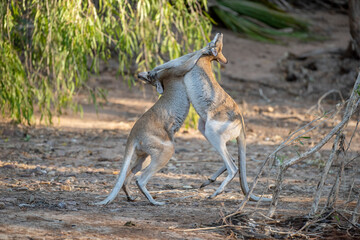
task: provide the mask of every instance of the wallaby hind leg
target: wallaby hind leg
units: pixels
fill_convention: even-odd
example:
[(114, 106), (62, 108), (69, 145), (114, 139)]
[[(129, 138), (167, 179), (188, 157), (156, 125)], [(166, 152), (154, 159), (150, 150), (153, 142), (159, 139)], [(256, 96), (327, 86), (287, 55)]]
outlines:
[(128, 185), (131, 181), (135, 175), (137, 173), (149, 165), (150, 161), (149, 155), (147, 154), (137, 154), (137, 158), (133, 164), (132, 164), (127, 173), (126, 178), (124, 184), (122, 188), (126, 195), (128, 201), (133, 201), (137, 198), (135, 197), (133, 197)]
[(208, 185), (215, 182), (217, 178), (227, 170), (226, 166), (224, 163), (221, 168), (220, 168), (209, 178), (199, 187), (202, 188), (203, 188)]
[(174, 146), (172, 142), (168, 141), (169, 142), (162, 143), (162, 149), (157, 149), (157, 151), (151, 154), (151, 160), (150, 164), (139, 177), (136, 181), (137, 186), (138, 186), (141, 191), (150, 202), (154, 205), (164, 205), (165, 203), (166, 202), (161, 202), (155, 201), (148, 191), (146, 187), (146, 185), (150, 179), (153, 175), (167, 164), (174, 152)]
[[(223, 164), (223, 166), (219, 169), (209, 178), (199, 187), (202, 188), (216, 181), (217, 178), (227, 170), (225, 169), (227, 169), (225, 164)], [(204, 120), (200, 118), (198, 122), (198, 128), (199, 130), (206, 139), (210, 142), (209, 139), (207, 139), (205, 132), (205, 122)]]
[[(224, 164), (228, 173), (228, 175), (215, 192), (215, 193), (210, 196), (210, 198), (213, 198), (223, 192), (223, 191), (228, 183), (234, 178), (236, 174), (238, 169), (234, 162), (232, 157), (228, 151), (227, 150), (226, 145), (227, 139), (223, 139), (221, 134), (219, 134), (219, 130), (217, 125), (213, 126), (209, 125), (206, 125), (205, 133), (207, 137), (208, 140), (211, 144), (221, 156), (224, 162)], [(218, 174), (219, 176), (222, 169), (223, 168), (220, 168), (214, 176)]]

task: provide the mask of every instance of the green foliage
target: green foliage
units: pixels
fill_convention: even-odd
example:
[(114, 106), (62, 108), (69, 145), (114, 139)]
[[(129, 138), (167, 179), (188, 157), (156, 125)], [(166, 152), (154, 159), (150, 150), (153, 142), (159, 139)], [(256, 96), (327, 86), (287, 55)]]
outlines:
[(296, 18), (273, 7), (260, 3), (252, 1), (244, 0), (239, 1), (235, 0), (218, 0), (215, 5), (211, 9), (220, 21), (228, 28), (235, 32), (241, 33), (255, 40), (267, 42), (278, 42), (280, 37), (293, 37), (301, 39), (307, 39), (311, 38), (308, 32), (308, 23), (302, 20)]
[(185, 120), (184, 125), (185, 129), (190, 129), (188, 128), (197, 129), (197, 125), (199, 117), (194, 108), (191, 104), (190, 106), (189, 113), (186, 119)]
[(277, 160), (277, 164), (280, 166), (282, 166), (283, 165), (285, 160), (286, 160), (286, 156), (284, 155), (278, 155), (280, 156), (275, 156), (276, 160)]
[(300, 140), (304, 139), (303, 140), (307, 139), (305, 140), (309, 140), (312, 138), (308, 136), (302, 136), (298, 138), (297, 141), (299, 144), (304, 145), (304, 143)]
[(210, 34), (211, 26), (209, 20), (202, 12), (202, 8), (206, 8), (207, 1), (185, 0), (174, 1), (158, 0), (139, 0), (135, 4), (126, 0), (100, 0), (96, 1), (74, 0), (45, 0), (17, 1), (13, 0), (0, 5), (0, 107), (2, 114), (20, 122), (31, 123), (36, 105), (41, 114), (41, 118), (50, 123), (54, 112), (59, 116), (65, 107), (70, 107), (76, 111), (82, 111), (81, 107), (74, 102), (73, 96), (83, 87), (89, 90), (91, 98), (97, 107), (97, 97), (105, 97), (104, 91), (100, 89), (92, 89), (85, 85), (90, 71), (97, 72), (100, 59), (108, 59), (111, 54), (118, 55), (119, 61), (119, 73), (128, 79), (130, 85), (133, 81), (132, 75), (137, 72), (152, 68), (159, 64), (164, 62), (163, 56), (173, 59), (193, 50), (202, 47)]

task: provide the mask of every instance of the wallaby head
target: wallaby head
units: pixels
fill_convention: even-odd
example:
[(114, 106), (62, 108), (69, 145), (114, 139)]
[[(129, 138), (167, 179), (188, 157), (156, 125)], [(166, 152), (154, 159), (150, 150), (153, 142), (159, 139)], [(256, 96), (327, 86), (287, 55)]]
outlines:
[(162, 83), (157, 79), (156, 74), (156, 73), (152, 71), (153, 72), (142, 72), (138, 74), (138, 78), (146, 83), (150, 84), (156, 87), (156, 89), (159, 94), (163, 94), (164, 88)]
[(212, 41), (208, 43), (207, 47), (209, 48), (211, 53), (210, 53), (214, 58), (214, 60), (216, 60), (220, 62), (225, 64), (228, 62), (222, 52), (223, 44), (223, 34), (221, 33), (217, 33)]
[[(191, 69), (197, 62), (202, 55), (210, 58), (210, 61), (215, 60), (225, 64), (227, 63), (227, 59), (225, 57), (222, 52), (223, 44), (223, 33), (217, 33), (212, 41), (207, 44), (207, 46), (196, 53), (189, 54), (179, 58), (162, 65), (169, 65), (160, 69), (147, 72), (142, 72), (138, 74), (138, 78), (146, 83), (150, 84), (156, 87), (158, 93), (163, 94), (164, 89), (163, 80), (168, 78), (170, 76), (178, 76), (183, 75)], [(186, 61), (194, 58), (194, 60)], [(160, 74), (160, 78), (158, 74)]]

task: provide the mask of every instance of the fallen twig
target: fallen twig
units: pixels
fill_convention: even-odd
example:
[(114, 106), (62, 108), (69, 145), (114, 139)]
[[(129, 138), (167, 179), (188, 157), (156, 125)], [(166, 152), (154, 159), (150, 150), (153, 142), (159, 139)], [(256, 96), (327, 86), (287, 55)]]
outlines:
[(356, 207), (355, 208), (352, 215), (351, 222), (353, 224), (357, 224), (358, 218), (359, 220), (360, 212), (360, 192), (358, 195)]
[(331, 212), (329, 213), (324, 217), (308, 221), (307, 221), (305, 225), (299, 229), (296, 233), (298, 233), (302, 231), (309, 226), (321, 221), (325, 220), (326, 219), (330, 216), (335, 212), (335, 210), (331, 210), (333, 211), (329, 211)]
[(262, 98), (267, 102), (270, 103), (271, 101), (263, 92), (263, 91), (260, 87), (259, 89), (259, 93)]
[(322, 95), (318, 100), (317, 104), (311, 107), (307, 112), (308, 113), (310, 113), (313, 109), (317, 108), (317, 109), (319, 113), (323, 112), (323, 108), (321, 107), (321, 103), (323, 99), (332, 93), (337, 93), (339, 94), (342, 101), (343, 103), (344, 101), (343, 97), (340, 91), (335, 89), (332, 89)]

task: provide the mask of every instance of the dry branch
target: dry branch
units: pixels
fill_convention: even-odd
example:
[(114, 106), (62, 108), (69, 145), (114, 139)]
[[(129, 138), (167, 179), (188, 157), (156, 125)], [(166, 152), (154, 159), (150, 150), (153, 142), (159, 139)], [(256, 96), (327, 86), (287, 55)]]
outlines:
[(336, 151), (341, 134), (340, 132), (337, 132), (335, 140), (333, 144), (332, 150), (328, 160), (325, 166), (316, 190), (314, 195), (314, 201), (312, 205), (311, 210), (309, 214), (311, 216), (313, 216), (317, 211), (320, 200), (321, 195), (324, 184), (327, 177), (327, 175), (333, 162), (334, 158), (336, 154)]
[[(333, 208), (333, 207), (336, 203), (338, 196), (340, 184), (341, 184), (344, 173), (344, 169), (345, 163), (344, 165), (345, 159), (340, 157), (340, 165), (336, 179), (333, 185), (328, 197), (327, 202), (323, 211), (327, 208)], [(336, 154), (336, 160), (339, 159), (339, 157), (340, 151), (337, 151)], [(341, 138), (340, 141), (340, 145), (342, 141), (341, 140), (345, 138)], [(341, 150), (341, 147), (340, 148)]]
[(351, 222), (353, 224), (357, 224), (359, 218), (360, 212), (360, 194), (358, 194), (357, 200), (357, 204), (352, 215)]
[[(325, 121), (327, 116), (332, 113), (333, 114), (329, 117), (331, 118), (341, 109), (337, 109), (339, 110), (335, 112), (331, 111), (326, 114), (323, 115), (314, 119), (303, 126), (292, 133), (278, 146), (276, 150), (269, 154), (265, 161), (263, 163), (250, 188), (249, 192), (241, 203), (238, 209), (233, 213), (225, 217), (228, 218), (242, 211), (245, 206), (249, 200), (252, 193), (259, 179), (263, 172), (265, 167), (271, 159), (275, 159), (277, 154), (277, 153), (296, 140), (303, 136), (317, 127)], [(321, 121), (316, 125), (307, 130), (300, 134), (297, 134), (300, 132), (305, 129), (312, 124), (320, 120), (324, 119)], [(272, 163), (269, 165), (273, 165)]]
[(311, 107), (307, 112), (308, 113), (312, 111), (313, 109), (317, 108), (318, 112), (323, 112), (323, 109), (321, 105), (322, 100), (328, 96), (329, 95), (333, 93), (338, 93), (343, 103), (344, 101), (344, 99), (341, 93), (341, 91), (334, 89), (332, 89), (322, 95), (318, 100), (317, 104)]
[[(348, 102), (342, 121), (333, 128), (317, 145), (305, 152), (296, 157), (292, 158), (282, 165), (279, 172), (277, 177), (275, 189), (273, 195), (273, 199), (270, 207), (268, 213), (270, 217), (274, 214), (278, 201), (280, 192), (282, 187), (282, 180), (285, 172), (288, 168), (301, 161), (305, 159), (321, 149), (336, 133), (338, 136), (335, 141), (336, 141), (334, 145), (336, 146), (339, 137), (342, 130), (346, 125), (358, 107), (360, 102), (359, 95), (360, 75), (359, 73), (356, 81), (351, 95)], [(327, 176), (328, 169), (326, 168), (330, 168), (333, 158), (331, 156), (326, 164), (330, 166), (326, 166), (323, 175), (322, 179)], [(313, 214), (317, 209), (317, 205), (316, 203), (318, 196), (321, 193), (316, 193), (314, 204), (310, 213)], [(322, 186), (318, 188), (320, 191)]]
[[(345, 103), (347, 104), (342, 121), (335, 126), (317, 145), (296, 157), (294, 157), (282, 164), (279, 169), (273, 194), (273, 198), (267, 216), (272, 217), (275, 212), (279, 197), (282, 187), (282, 183), (286, 170), (290, 167), (296, 164), (310, 156), (321, 149), (336, 133), (337, 135), (334, 143), (333, 152), (334, 154), (339, 139), (342, 134), (341, 132), (357, 109), (360, 103), (359, 89), (360, 83), (360, 73), (356, 80), (351, 96)], [(279, 145), (276, 150), (267, 157), (261, 166), (247, 194), (237, 210), (224, 218), (229, 218), (241, 212), (249, 200), (251, 195), (260, 177), (264, 171), (265, 167), (271, 159), (275, 159), (278, 152), (308, 132), (319, 126), (319, 124), (310, 128), (309, 130), (305, 131), (301, 134), (297, 134), (315, 122), (325, 117), (325, 115), (315, 119), (298, 129), (288, 136), (288, 138)], [(328, 163), (323, 172), (323, 176), (320, 182), (318, 189), (317, 194), (321, 194), (322, 182), (325, 178), (333, 160), (333, 156), (329, 158)], [(318, 204), (318, 197), (315, 197), (314, 204), (312, 212), (316, 212)], [(340, 179), (334, 186), (334, 192), (339, 187)], [(355, 211), (360, 211), (360, 203), (359, 202)], [(340, 111), (339, 105), (337, 111), (331, 116), (333, 116)], [(343, 169), (344, 165), (340, 168)], [(341, 174), (337, 177), (340, 178)], [(357, 213), (353, 213), (357, 216)]]

